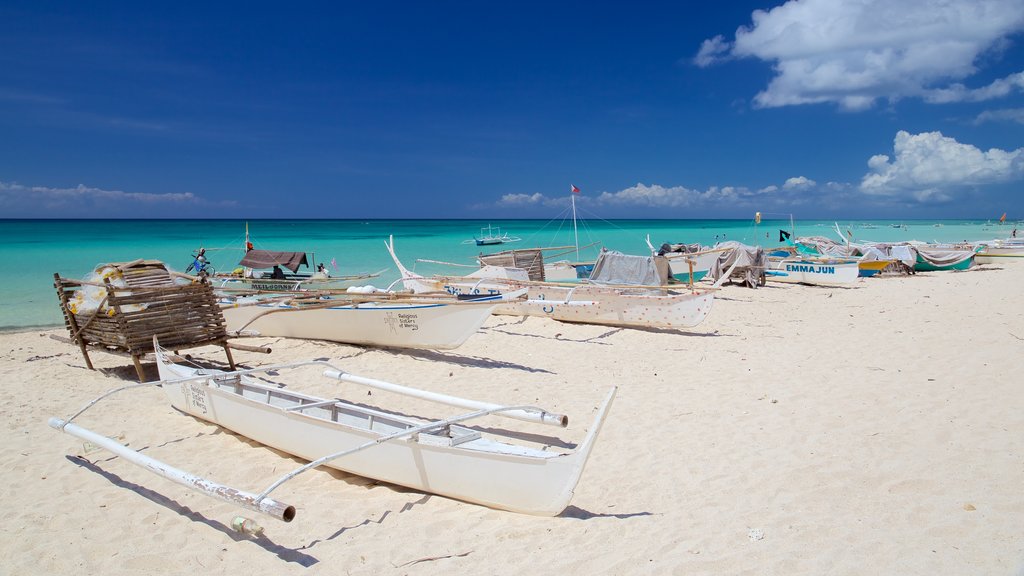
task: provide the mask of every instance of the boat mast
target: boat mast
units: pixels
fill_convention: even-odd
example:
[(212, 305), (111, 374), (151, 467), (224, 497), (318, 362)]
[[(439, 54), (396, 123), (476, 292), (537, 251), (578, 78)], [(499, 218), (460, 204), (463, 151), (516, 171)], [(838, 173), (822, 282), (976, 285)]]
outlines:
[(578, 189), (574, 186), (572, 186), (571, 196), (572, 204), (572, 210), (574, 231), (576, 254), (576, 261), (580, 262), (579, 246), (577, 225), (576, 218), (575, 196), (578, 192)]

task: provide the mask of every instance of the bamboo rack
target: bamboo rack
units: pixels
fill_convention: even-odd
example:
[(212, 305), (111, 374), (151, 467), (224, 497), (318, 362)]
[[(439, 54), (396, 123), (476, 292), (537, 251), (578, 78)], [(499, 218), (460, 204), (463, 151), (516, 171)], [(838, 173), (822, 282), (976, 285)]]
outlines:
[(226, 324), (211, 286), (205, 281), (184, 285), (175, 285), (164, 265), (156, 261), (137, 260), (132, 262), (113, 265), (121, 271), (127, 287), (116, 287), (105, 279), (102, 285), (106, 291), (105, 305), (94, 311), (74, 313), (69, 306), (76, 293), (91, 283), (61, 277), (58, 273), (54, 273), (54, 284), (68, 331), (82, 353), (88, 368), (94, 369), (88, 351), (89, 346), (130, 354), (140, 381), (146, 381), (141, 359), (153, 351), (152, 339), (155, 334), (167, 348), (177, 350), (216, 344), (224, 349), (229, 365), (234, 369), (234, 362), (227, 341)]

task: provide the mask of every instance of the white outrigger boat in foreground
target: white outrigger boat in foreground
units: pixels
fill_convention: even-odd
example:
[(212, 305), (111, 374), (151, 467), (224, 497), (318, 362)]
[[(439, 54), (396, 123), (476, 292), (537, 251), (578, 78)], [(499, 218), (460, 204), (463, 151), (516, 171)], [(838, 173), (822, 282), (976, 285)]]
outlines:
[(678, 329), (695, 327), (706, 318), (712, 306), (714, 295), (712, 290), (694, 290), (663, 287), (590, 284), (565, 284), (530, 281), (525, 271), (520, 269), (488, 266), (466, 276), (455, 277), (447, 276), (424, 277), (407, 270), (398, 259), (391, 240), (386, 245), (401, 274), (405, 288), (419, 294), (445, 292), (456, 295), (499, 294), (524, 288), (528, 291), (526, 300), (503, 302), (494, 309), (495, 314), (548, 317), (559, 321), (629, 327)]
[(225, 301), (222, 310), (229, 333), (250, 336), (271, 336), (323, 340), (344, 343), (387, 347), (442, 350), (459, 347), (481, 327), (502, 299), (517, 296), (522, 293), (481, 298), (459, 302), (450, 297), (444, 300), (425, 298), (395, 298), (393, 294), (356, 294), (326, 298), (288, 298), (282, 299), (246, 297)]
[[(565, 428), (569, 418), (531, 406), (503, 406), (443, 395), (349, 374), (322, 361), (230, 372), (193, 368), (171, 363), (154, 340), (161, 380), (147, 384), (161, 386), (176, 409), (223, 427), (258, 442), (311, 462), (277, 480), (261, 493), (243, 492), (184, 472), (71, 422), (81, 413), (109, 394), (141, 385), (133, 384), (110, 392), (91, 403), (67, 420), (51, 418), (50, 426), (93, 443), (166, 478), (214, 497), (290, 522), (295, 516), (295, 507), (269, 498), (270, 492), (303, 471), (323, 465), (376, 480), (498, 509), (544, 516), (556, 516), (568, 506), (615, 395), (615, 387), (609, 391), (583, 441), (571, 452), (561, 453), (484, 437), (481, 432), (457, 423), (493, 414)], [(315, 397), (266, 384), (248, 374), (276, 372), (309, 365), (323, 365), (327, 377), (473, 410), (461, 415), (429, 423), (340, 400)]]

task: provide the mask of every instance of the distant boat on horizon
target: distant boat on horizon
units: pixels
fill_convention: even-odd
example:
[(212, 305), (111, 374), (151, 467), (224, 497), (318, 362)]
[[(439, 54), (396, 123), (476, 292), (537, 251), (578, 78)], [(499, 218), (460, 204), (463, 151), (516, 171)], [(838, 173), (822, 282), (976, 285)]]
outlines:
[(520, 241), (521, 238), (512, 236), (501, 232), (500, 228), (493, 228), (490, 224), (485, 228), (481, 228), (479, 237), (474, 237), (473, 239), (464, 241), (463, 244), (468, 244), (474, 242), (477, 246), (490, 245), (495, 245)]

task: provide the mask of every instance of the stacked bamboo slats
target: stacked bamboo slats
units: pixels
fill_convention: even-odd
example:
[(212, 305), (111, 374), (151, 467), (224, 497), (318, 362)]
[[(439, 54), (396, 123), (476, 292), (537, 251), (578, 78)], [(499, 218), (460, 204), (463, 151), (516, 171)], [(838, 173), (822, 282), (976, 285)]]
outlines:
[(140, 358), (153, 351), (153, 336), (157, 336), (162, 347), (177, 350), (207, 345), (218, 345), (224, 348), (229, 363), (234, 370), (234, 363), (227, 342), (226, 324), (211, 286), (205, 281), (176, 286), (161, 261), (139, 261), (110, 265), (119, 268), (127, 287), (116, 287), (106, 278), (102, 284), (107, 296), (97, 310), (75, 313), (69, 305), (77, 292), (90, 284), (84, 281), (65, 279), (54, 273), (54, 283), (68, 330), (72, 338), (79, 346), (88, 367), (93, 369), (86, 346), (94, 345), (110, 350), (124, 352), (131, 356), (141, 382), (145, 380)]
[(545, 281), (545, 274), (543, 254), (541, 249), (516, 249), (487, 255), (479, 254), (478, 259), (481, 264), (504, 267), (519, 268), (527, 270), (529, 279), (533, 281)]

